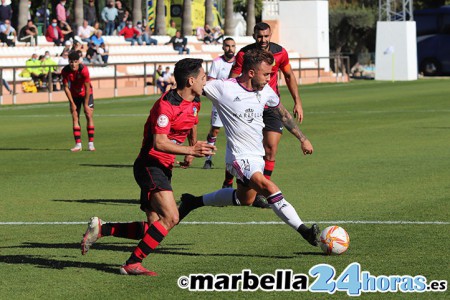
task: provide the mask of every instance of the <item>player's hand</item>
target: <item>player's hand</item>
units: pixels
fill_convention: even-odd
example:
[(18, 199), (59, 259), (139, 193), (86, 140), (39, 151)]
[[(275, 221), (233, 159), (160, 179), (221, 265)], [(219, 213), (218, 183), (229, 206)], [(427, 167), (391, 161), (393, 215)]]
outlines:
[(301, 105), (299, 104), (297, 105), (295, 105), (293, 109), (293, 114), (296, 119), (299, 123), (302, 123), (303, 119), (303, 110)]
[(213, 145), (208, 144), (206, 141), (198, 141), (192, 146), (192, 155), (196, 157), (204, 157), (210, 155), (214, 155), (217, 148)]
[(194, 156), (190, 155), (186, 155), (183, 162), (177, 162), (181, 168), (186, 169), (191, 165), (194, 158)]
[(304, 155), (311, 155), (313, 152), (313, 147), (311, 143), (308, 139), (305, 139), (301, 144), (301, 148)]

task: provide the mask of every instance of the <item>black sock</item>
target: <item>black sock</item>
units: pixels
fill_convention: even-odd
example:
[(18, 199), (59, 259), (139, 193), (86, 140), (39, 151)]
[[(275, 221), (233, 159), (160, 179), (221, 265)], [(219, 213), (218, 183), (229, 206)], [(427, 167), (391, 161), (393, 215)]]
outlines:
[(310, 232), (310, 228), (308, 228), (305, 224), (301, 224), (297, 230), (302, 236), (302, 237), (306, 239), (309, 236)]

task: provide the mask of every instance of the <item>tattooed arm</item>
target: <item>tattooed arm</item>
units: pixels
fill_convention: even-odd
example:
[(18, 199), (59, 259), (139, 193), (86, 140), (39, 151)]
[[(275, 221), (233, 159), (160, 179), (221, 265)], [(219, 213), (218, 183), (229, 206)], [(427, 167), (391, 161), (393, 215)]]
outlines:
[(312, 154), (313, 152), (313, 147), (311, 143), (299, 128), (297, 124), (292, 116), (281, 103), (279, 105), (275, 110), (280, 116), (284, 126), (287, 130), (291, 133), (300, 141), (303, 154)]

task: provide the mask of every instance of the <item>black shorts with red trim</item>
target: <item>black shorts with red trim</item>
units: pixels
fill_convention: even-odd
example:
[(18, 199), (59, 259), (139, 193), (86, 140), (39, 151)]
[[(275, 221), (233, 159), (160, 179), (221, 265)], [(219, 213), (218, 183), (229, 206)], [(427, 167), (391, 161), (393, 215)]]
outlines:
[[(85, 99), (85, 97), (75, 97), (77, 98), (73, 98), (74, 102), (76, 105), (78, 110), (83, 106)], [(90, 94), (89, 100), (88, 104), (90, 108), (94, 108), (94, 101), (93, 94)]]
[(278, 112), (275, 112), (276, 108), (265, 108), (263, 114), (263, 121), (265, 125), (264, 129), (262, 130), (267, 131), (273, 131), (282, 134), (283, 130), (283, 123), (281, 119), (281, 117)]
[(135, 162), (133, 168), (135, 180), (141, 189), (140, 200), (140, 209), (144, 211), (151, 210), (151, 203), (150, 201), (152, 193), (160, 191), (172, 191), (171, 181), (172, 175), (172, 171), (165, 167), (158, 164), (146, 163), (145, 160), (138, 157)]

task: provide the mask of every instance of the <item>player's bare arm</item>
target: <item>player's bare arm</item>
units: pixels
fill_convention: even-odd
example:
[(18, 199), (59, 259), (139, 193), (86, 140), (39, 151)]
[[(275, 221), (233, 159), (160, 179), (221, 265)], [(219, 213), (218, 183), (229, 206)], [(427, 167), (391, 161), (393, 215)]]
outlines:
[[(194, 125), (192, 129), (190, 131), (187, 137), (189, 146), (194, 146), (197, 141), (197, 125)], [(194, 158), (194, 156), (192, 155), (185, 155), (184, 160), (183, 162), (179, 162), (180, 167), (183, 168), (187, 168), (191, 165)]]
[(282, 70), (288, 89), (293, 99), (294, 103), (293, 113), (296, 118), (298, 122), (302, 123), (303, 119), (303, 112), (301, 99), (299, 95), (297, 81), (295, 75), (292, 70), (290, 64), (283, 68)]
[(208, 144), (206, 141), (196, 141), (194, 145), (190, 146), (179, 145), (173, 142), (164, 134), (154, 134), (154, 149), (158, 151), (178, 155), (191, 155), (197, 157), (202, 157), (213, 154), (216, 149), (216, 147)]
[(305, 155), (308, 154), (312, 154), (313, 152), (313, 148), (311, 143), (301, 130), (299, 128), (292, 116), (282, 104), (280, 103), (276, 110), (279, 114), (283, 123), (283, 124), (287, 130), (291, 133), (300, 141), (301, 145), (302, 151)]

